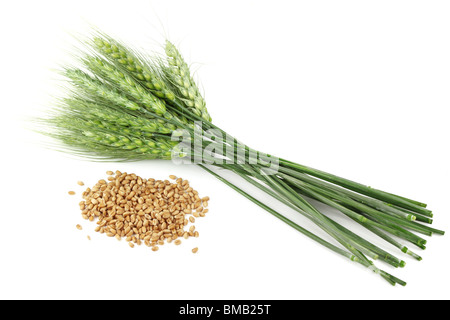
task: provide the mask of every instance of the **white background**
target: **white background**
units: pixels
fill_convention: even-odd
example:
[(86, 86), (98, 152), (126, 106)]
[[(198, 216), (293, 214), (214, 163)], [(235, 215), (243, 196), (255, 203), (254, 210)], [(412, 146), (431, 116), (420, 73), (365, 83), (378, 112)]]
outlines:
[[(138, 47), (157, 50), (166, 36), (178, 44), (200, 81), (214, 122), (252, 147), (388, 191), (426, 202), (435, 214), (434, 227), (450, 231), (449, 174), (450, 3), (446, 1), (103, 1), (10, 1), (3, 3), (0, 15), (1, 106), (2, 170), (0, 224), (0, 299), (449, 299), (449, 235), (430, 237), (426, 251), (410, 247), (424, 257), (421, 262), (410, 259), (388, 246), (383, 247), (405, 259), (407, 266), (397, 270), (377, 261), (378, 266), (408, 282), (407, 287), (391, 286), (378, 276), (322, 247), (289, 227), (197, 167), (174, 165), (170, 162), (156, 161), (105, 164), (78, 160), (43, 148), (38, 137), (28, 129), (27, 118), (47, 109), (58, 85), (53, 69), (68, 58), (74, 35), (87, 35), (91, 24)], [(75, 184), (82, 179), (88, 186), (105, 177), (104, 171), (117, 169), (164, 180), (170, 173), (188, 179), (202, 196), (210, 196), (210, 214), (196, 223), (200, 238), (186, 240), (181, 246), (165, 245), (156, 254), (144, 246), (131, 249), (125, 244), (94, 232), (95, 224), (82, 220), (77, 206), (83, 189)], [(75, 190), (78, 196), (68, 197), (68, 190)], [(322, 207), (332, 217), (340, 214)], [(196, 256), (189, 251), (196, 246), (200, 247)], [(75, 229), (76, 224), (82, 224), (83, 231)]]

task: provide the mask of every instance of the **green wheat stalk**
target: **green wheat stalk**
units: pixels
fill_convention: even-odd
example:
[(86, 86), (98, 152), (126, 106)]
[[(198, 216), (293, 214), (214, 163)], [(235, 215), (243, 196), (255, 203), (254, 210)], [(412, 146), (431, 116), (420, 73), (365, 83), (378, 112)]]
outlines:
[[(203, 98), (190, 72), (189, 67), (176, 47), (168, 40), (165, 44), (166, 59), (156, 58), (149, 61), (141, 54), (109, 36), (97, 32), (93, 38), (85, 42), (89, 50), (80, 57), (81, 68), (64, 68), (63, 73), (71, 83), (65, 98), (59, 99), (53, 113), (47, 118), (38, 121), (50, 130), (40, 131), (60, 142), (61, 150), (92, 159), (105, 160), (115, 160), (172, 159), (175, 155), (182, 157), (204, 156), (203, 149), (207, 144), (214, 144), (220, 147), (232, 147), (234, 157), (238, 160), (236, 138), (230, 144), (212, 135), (202, 136), (201, 145), (188, 152), (182, 151), (178, 141), (172, 141), (174, 134), (184, 129), (193, 140), (196, 127), (193, 121), (198, 121), (208, 129), (216, 129), (222, 133), (227, 134), (212, 123)], [(404, 267), (404, 262), (328, 217), (311, 205), (303, 196), (306, 195), (337, 209), (362, 225), (388, 243), (419, 260), (422, 259), (388, 234), (393, 234), (424, 249), (427, 241), (410, 232), (415, 231), (428, 235), (445, 233), (418, 222), (431, 223), (432, 214), (423, 203), (364, 186), (358, 183), (280, 158), (280, 171), (272, 176), (260, 174), (267, 164), (235, 163), (231, 165), (213, 163), (216, 167), (232, 171), (261, 190), (308, 218), (321, 228), (344, 249), (338, 247), (304, 229), (205, 167), (200, 166), (252, 201), (292, 227), (325, 246), (351, 260), (359, 263), (378, 274), (390, 283), (405, 285), (403, 281), (377, 268), (370, 259), (380, 259), (395, 267)], [(206, 156), (210, 161), (224, 155), (219, 152)], [(254, 150), (245, 146), (246, 154)]]

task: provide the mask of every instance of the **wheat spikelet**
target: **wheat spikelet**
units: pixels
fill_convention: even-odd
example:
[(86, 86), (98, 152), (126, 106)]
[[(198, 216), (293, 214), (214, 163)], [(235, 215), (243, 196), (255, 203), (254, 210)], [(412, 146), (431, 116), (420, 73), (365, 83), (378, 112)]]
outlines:
[(111, 64), (97, 57), (86, 57), (84, 60), (85, 65), (95, 74), (103, 77), (108, 80), (116, 86), (123, 92), (127, 94), (143, 105), (144, 105), (146, 109), (160, 116), (163, 116), (167, 119), (171, 119), (172, 115), (166, 111), (166, 107), (164, 101), (153, 95), (152, 93), (145, 89), (131, 77), (127, 74), (120, 71)]
[(117, 41), (116, 41), (104, 35), (95, 37), (92, 42), (93, 47), (100, 53), (107, 58), (113, 63), (130, 73), (133, 77), (143, 83), (144, 86), (152, 91), (155, 95), (168, 101), (172, 101), (175, 99), (175, 95), (166, 85), (159, 75), (149, 67), (131, 51)]
[(66, 105), (76, 117), (103, 122), (107, 122), (108, 125), (114, 125), (125, 128), (131, 128), (135, 130), (139, 130), (145, 133), (154, 133), (169, 134), (178, 128), (177, 126), (159, 119), (152, 119), (141, 117), (138, 115), (134, 115), (117, 110), (108, 106), (108, 105), (97, 102), (94, 102), (78, 97), (68, 98), (63, 100)]
[(205, 120), (210, 122), (211, 118), (206, 108), (206, 103), (190, 73), (189, 67), (178, 50), (170, 41), (166, 41), (165, 50), (169, 67), (163, 68), (167, 77), (169, 78), (176, 88), (183, 101), (191, 111)]
[(75, 116), (70, 112), (61, 111), (59, 115), (45, 121), (46, 125), (50, 124), (57, 130), (46, 134), (57, 139), (68, 149), (83, 155), (90, 156), (100, 159), (124, 159), (128, 160), (149, 159), (171, 159), (172, 149), (176, 146), (175, 142), (170, 140), (170, 136), (164, 137), (143, 134), (139, 129), (128, 127), (123, 127), (105, 120), (80, 118)]
[(136, 111), (142, 108), (136, 103), (130, 100), (118, 91), (102, 82), (101, 81), (90, 76), (84, 72), (78, 69), (69, 69), (65, 71), (65, 75), (77, 86), (81, 89), (86, 91), (88, 95), (95, 95), (107, 100), (112, 101), (116, 104), (120, 105), (125, 108), (129, 110)]

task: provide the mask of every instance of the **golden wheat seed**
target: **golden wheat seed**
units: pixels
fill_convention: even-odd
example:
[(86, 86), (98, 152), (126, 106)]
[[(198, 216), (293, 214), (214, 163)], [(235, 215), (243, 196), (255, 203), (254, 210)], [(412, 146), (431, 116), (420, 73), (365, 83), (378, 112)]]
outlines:
[(181, 244), (181, 240), (177, 239), (177, 241), (176, 239), (174, 243), (176, 244), (174, 245), (180, 245)]
[(159, 249), (159, 247), (157, 246), (153, 246), (152, 249), (152, 251), (158, 251)]
[(87, 234), (87, 239), (90, 240), (91, 240), (91, 237), (88, 235)]
[(84, 182), (83, 181), (79, 181), (76, 183), (80, 186), (84, 186)]
[(78, 224), (77, 223), (76, 227), (78, 230), (82, 230), (82, 226)]
[(77, 194), (73, 191), (69, 191), (68, 194), (70, 195), (74, 195)]
[(198, 251), (198, 247), (196, 247), (192, 249), (193, 254), (194, 253), (197, 253)]
[[(152, 247), (160, 246), (167, 242), (175, 241), (176, 245), (181, 244), (181, 240), (177, 240), (178, 236), (187, 239), (194, 236), (198, 236), (198, 232), (194, 232), (195, 228), (191, 227), (188, 232), (184, 230), (184, 226), (195, 221), (194, 217), (198, 217), (200, 212), (204, 211), (202, 204), (208, 201), (208, 197), (200, 198), (197, 191), (189, 186), (189, 182), (173, 175), (168, 176), (177, 182), (172, 183), (168, 180), (144, 179), (134, 174), (127, 173), (106, 171), (109, 176), (107, 180), (100, 180), (91, 188), (87, 188), (82, 194), (84, 201), (79, 203), (83, 218), (93, 221), (98, 218), (95, 231), (105, 234), (110, 237), (116, 237), (119, 241), (123, 236), (129, 243), (130, 247), (142, 244)], [(184, 216), (191, 213), (193, 217)]]
[(128, 245), (132, 248), (134, 248), (134, 244), (132, 242), (128, 242)]

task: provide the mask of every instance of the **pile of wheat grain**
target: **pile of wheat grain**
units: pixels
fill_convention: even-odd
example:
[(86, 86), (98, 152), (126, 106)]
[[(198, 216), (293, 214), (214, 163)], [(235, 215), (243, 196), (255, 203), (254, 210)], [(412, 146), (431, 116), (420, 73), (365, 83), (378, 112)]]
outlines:
[[(107, 171), (108, 176), (107, 180), (101, 179), (91, 188), (87, 188), (82, 195), (84, 200), (79, 203), (83, 219), (91, 221), (96, 221), (97, 225), (95, 231), (120, 240), (124, 237), (131, 247), (143, 244), (150, 246), (154, 252), (159, 249), (158, 245), (173, 242), (177, 245), (181, 244), (180, 238), (198, 237), (199, 233), (195, 229), (194, 223), (196, 218), (206, 216), (209, 197), (200, 198), (197, 191), (190, 186), (188, 181), (171, 175), (170, 180), (143, 179), (135, 174)], [(198, 248), (191, 250), (196, 253)]]

